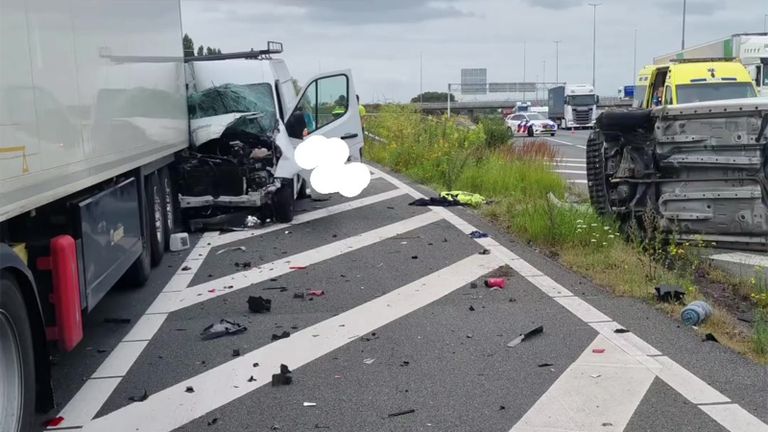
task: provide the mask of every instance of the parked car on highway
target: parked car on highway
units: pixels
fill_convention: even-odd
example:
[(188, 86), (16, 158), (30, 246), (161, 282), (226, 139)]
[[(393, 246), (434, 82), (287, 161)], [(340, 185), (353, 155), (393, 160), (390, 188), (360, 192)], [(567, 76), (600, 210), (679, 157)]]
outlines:
[(531, 137), (538, 135), (545, 135), (555, 136), (557, 131), (557, 125), (541, 114), (533, 112), (513, 114), (509, 116), (504, 120), (511, 135), (522, 134)]

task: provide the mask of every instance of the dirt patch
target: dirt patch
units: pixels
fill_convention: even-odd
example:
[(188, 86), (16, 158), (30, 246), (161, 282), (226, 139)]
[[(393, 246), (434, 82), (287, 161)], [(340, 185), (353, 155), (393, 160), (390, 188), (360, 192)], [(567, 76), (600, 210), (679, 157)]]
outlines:
[(739, 325), (749, 332), (750, 324), (753, 320), (755, 308), (754, 304), (751, 300), (736, 292), (731, 286), (711, 279), (706, 270), (698, 270), (694, 276), (694, 280), (701, 294), (708, 300), (720, 309), (732, 315), (738, 320)]

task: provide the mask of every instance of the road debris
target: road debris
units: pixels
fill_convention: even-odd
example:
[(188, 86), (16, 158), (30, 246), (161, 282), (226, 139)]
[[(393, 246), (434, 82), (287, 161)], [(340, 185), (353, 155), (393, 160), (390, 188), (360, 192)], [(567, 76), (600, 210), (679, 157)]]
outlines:
[(407, 409), (409, 410), (398, 411), (400, 412), (391, 413), (386, 416), (389, 418), (396, 417), (409, 414), (415, 413), (415, 409)]
[(288, 288), (284, 286), (278, 286), (274, 287), (266, 287), (261, 289), (264, 290), (273, 290), (281, 292), (285, 292), (288, 291)]
[(369, 342), (378, 339), (379, 337), (376, 332), (372, 332), (370, 336), (364, 336), (359, 339), (364, 342)]
[(239, 349), (233, 349), (232, 352), (232, 357), (239, 357), (241, 354)]
[(280, 334), (272, 334), (271, 339), (273, 341), (275, 341), (283, 339), (290, 337), (290, 332), (286, 331), (284, 331)]
[(259, 367), (259, 363), (257, 362), (256, 362), (252, 364), (252, 367)]
[(132, 321), (131, 320), (130, 318), (105, 318), (103, 323), (118, 324), (128, 324)]
[(537, 365), (539, 366), (537, 367), (541, 368), (554, 366), (554, 364), (552, 363), (541, 363)]
[(284, 364), (280, 364), (280, 373), (272, 375), (272, 386), (290, 385), (292, 382), (292, 378), (290, 369)]
[(693, 301), (684, 308), (681, 312), (681, 319), (684, 324), (688, 326), (698, 326), (709, 318), (713, 313), (712, 307), (704, 301)]
[(475, 309), (471, 304), (468, 309), (470, 311), (475, 311)]
[(417, 255), (413, 255), (411, 258), (411, 259), (416, 260), (418, 259), (418, 256)]
[(590, 375), (591, 377), (591, 378), (595, 379), (600, 377), (603, 375), (599, 374), (594, 374)]
[(507, 347), (514, 347), (526, 340), (541, 334), (543, 331), (543, 326), (539, 326), (525, 333), (521, 334), (517, 337), (507, 344)]
[(488, 238), (489, 237), (487, 233), (480, 231), (476, 230), (469, 233), (469, 236), (474, 239)]
[(685, 291), (679, 286), (666, 284), (661, 284), (655, 288), (657, 299), (658, 301), (666, 303), (681, 303), (684, 299), (685, 295)]
[(307, 295), (311, 297), (320, 297), (324, 295), (325, 294), (324, 290), (312, 290), (308, 291)]
[(708, 333), (704, 336), (703, 341), (706, 342), (714, 342), (719, 344), (719, 340), (711, 333)]
[(592, 353), (597, 354), (601, 354), (605, 353), (605, 349), (603, 348), (596, 348), (592, 350)]
[(374, 363), (375, 362), (375, 358), (367, 358), (363, 360), (363, 364), (364, 363), (369, 365)]
[(216, 255), (219, 255), (223, 253), (240, 250), (238, 251), (246, 252), (247, 248), (244, 246), (239, 246), (235, 247), (228, 247), (220, 250), (216, 252)]
[(484, 281), (485, 286), (489, 288), (496, 289), (503, 289), (505, 288), (505, 284), (506, 282), (504, 278), (489, 278)]
[(244, 222), (245, 226), (250, 228), (255, 226), (259, 224), (259, 219), (254, 216), (247, 216)]
[(186, 386), (185, 392), (188, 393), (194, 393), (195, 391), (193, 386)]
[(403, 360), (400, 364), (401, 367), (406, 367), (410, 365), (410, 362), (405, 360)]
[(289, 269), (292, 270), (303, 270), (307, 268), (306, 266), (289, 266)]
[(614, 333), (618, 334), (622, 334), (629, 333), (631, 332), (627, 329), (623, 328), (618, 328), (614, 330)]
[(305, 294), (303, 293), (294, 293), (293, 296), (294, 299), (303, 299), (305, 298)]
[(142, 402), (148, 399), (148, 393), (146, 389), (145, 388), (143, 394), (137, 396), (131, 396), (128, 398), (130, 401), (137, 402)]
[(208, 340), (217, 338), (228, 335), (235, 335), (246, 331), (247, 327), (239, 323), (223, 319), (218, 323), (212, 324), (203, 329), (200, 334), (203, 340)]
[(317, 406), (317, 403), (311, 402), (303, 402), (303, 406), (306, 407), (313, 407)]
[(410, 206), (421, 206), (444, 207), (461, 206), (462, 204), (457, 200), (444, 197), (431, 197), (429, 198), (419, 198), (413, 201), (408, 204)]
[(247, 381), (248, 382), (255, 382), (257, 381), (253, 376), (252, 374)]
[(250, 268), (252, 267), (252, 263), (247, 261), (243, 261), (245, 262), (235, 262), (234, 265), (237, 268), (245, 269)]
[(178, 233), (171, 234), (169, 241), (169, 248), (171, 252), (176, 252), (190, 248), (190, 242), (188, 233), (182, 232)]
[(213, 418), (207, 422), (207, 425), (210, 426), (215, 425), (218, 421), (219, 419), (216, 417)]
[(260, 296), (256, 297), (250, 295), (247, 301), (249, 310), (254, 313), (262, 313), (271, 311), (271, 306), (272, 302), (271, 299), (264, 298)]
[(181, 271), (188, 271), (192, 270), (192, 267), (191, 267), (187, 265), (186, 265), (181, 268)]
[(501, 411), (501, 410), (505, 410), (507, 408), (503, 405), (500, 405), (498, 410)]
[(487, 249), (484, 249), (477, 254), (481, 255), (490, 255), (491, 251)]
[(60, 425), (65, 419), (61, 416), (57, 416), (45, 422), (46, 427), (55, 427)]

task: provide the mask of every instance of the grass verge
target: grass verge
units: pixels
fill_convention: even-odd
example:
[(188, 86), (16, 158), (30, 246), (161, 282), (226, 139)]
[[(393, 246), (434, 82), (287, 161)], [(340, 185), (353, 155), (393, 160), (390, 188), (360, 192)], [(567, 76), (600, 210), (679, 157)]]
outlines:
[[(564, 198), (569, 188), (562, 178), (551, 170), (551, 165), (559, 156), (546, 140), (526, 140), (510, 143), (509, 137), (500, 133), (498, 120), (482, 120), (472, 128), (445, 117), (426, 117), (411, 106), (385, 106), (376, 116), (368, 119), (366, 127), (382, 141), (367, 141), (366, 157), (438, 190), (463, 190), (480, 194), (494, 201), (482, 209), (483, 214), (509, 232), (548, 251), (565, 265), (618, 295), (635, 297), (651, 301), (654, 296), (654, 287), (662, 283), (678, 285), (687, 292), (686, 301), (704, 299), (695, 276), (701, 273), (702, 264), (689, 245), (663, 244), (656, 242), (626, 241), (619, 233), (617, 224), (580, 207), (556, 205), (548, 199), (548, 193)], [(742, 282), (722, 281), (735, 290), (750, 291), (757, 306), (752, 328), (746, 327), (717, 305), (715, 314), (698, 330), (703, 333), (713, 333), (723, 344), (760, 362), (768, 363), (768, 294), (767, 283), (762, 285), (763, 289), (744, 287)], [(661, 304), (657, 307), (674, 317), (679, 317), (682, 306)], [(648, 238), (650, 233), (639, 233), (636, 238)]]

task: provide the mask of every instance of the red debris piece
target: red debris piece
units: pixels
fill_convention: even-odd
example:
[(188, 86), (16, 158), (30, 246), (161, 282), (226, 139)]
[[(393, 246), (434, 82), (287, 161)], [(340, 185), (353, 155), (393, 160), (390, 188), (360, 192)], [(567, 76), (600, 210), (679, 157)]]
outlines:
[(505, 288), (505, 279), (501, 278), (490, 278), (485, 280), (485, 286), (489, 288), (494, 288), (501, 289)]
[(58, 416), (54, 418), (47, 421), (46, 424), (47, 427), (55, 427), (60, 425), (64, 420), (64, 418), (60, 416)]
[(306, 269), (306, 266), (289, 266), (289, 269), (292, 270), (301, 270)]
[(216, 289), (209, 289), (208, 292), (211, 293), (215, 293), (216, 291)]
[(596, 354), (601, 354), (605, 352), (605, 349), (603, 348), (596, 348), (591, 351)]
[(310, 290), (308, 293), (309, 296), (315, 297), (319, 297), (324, 295), (324, 290)]

